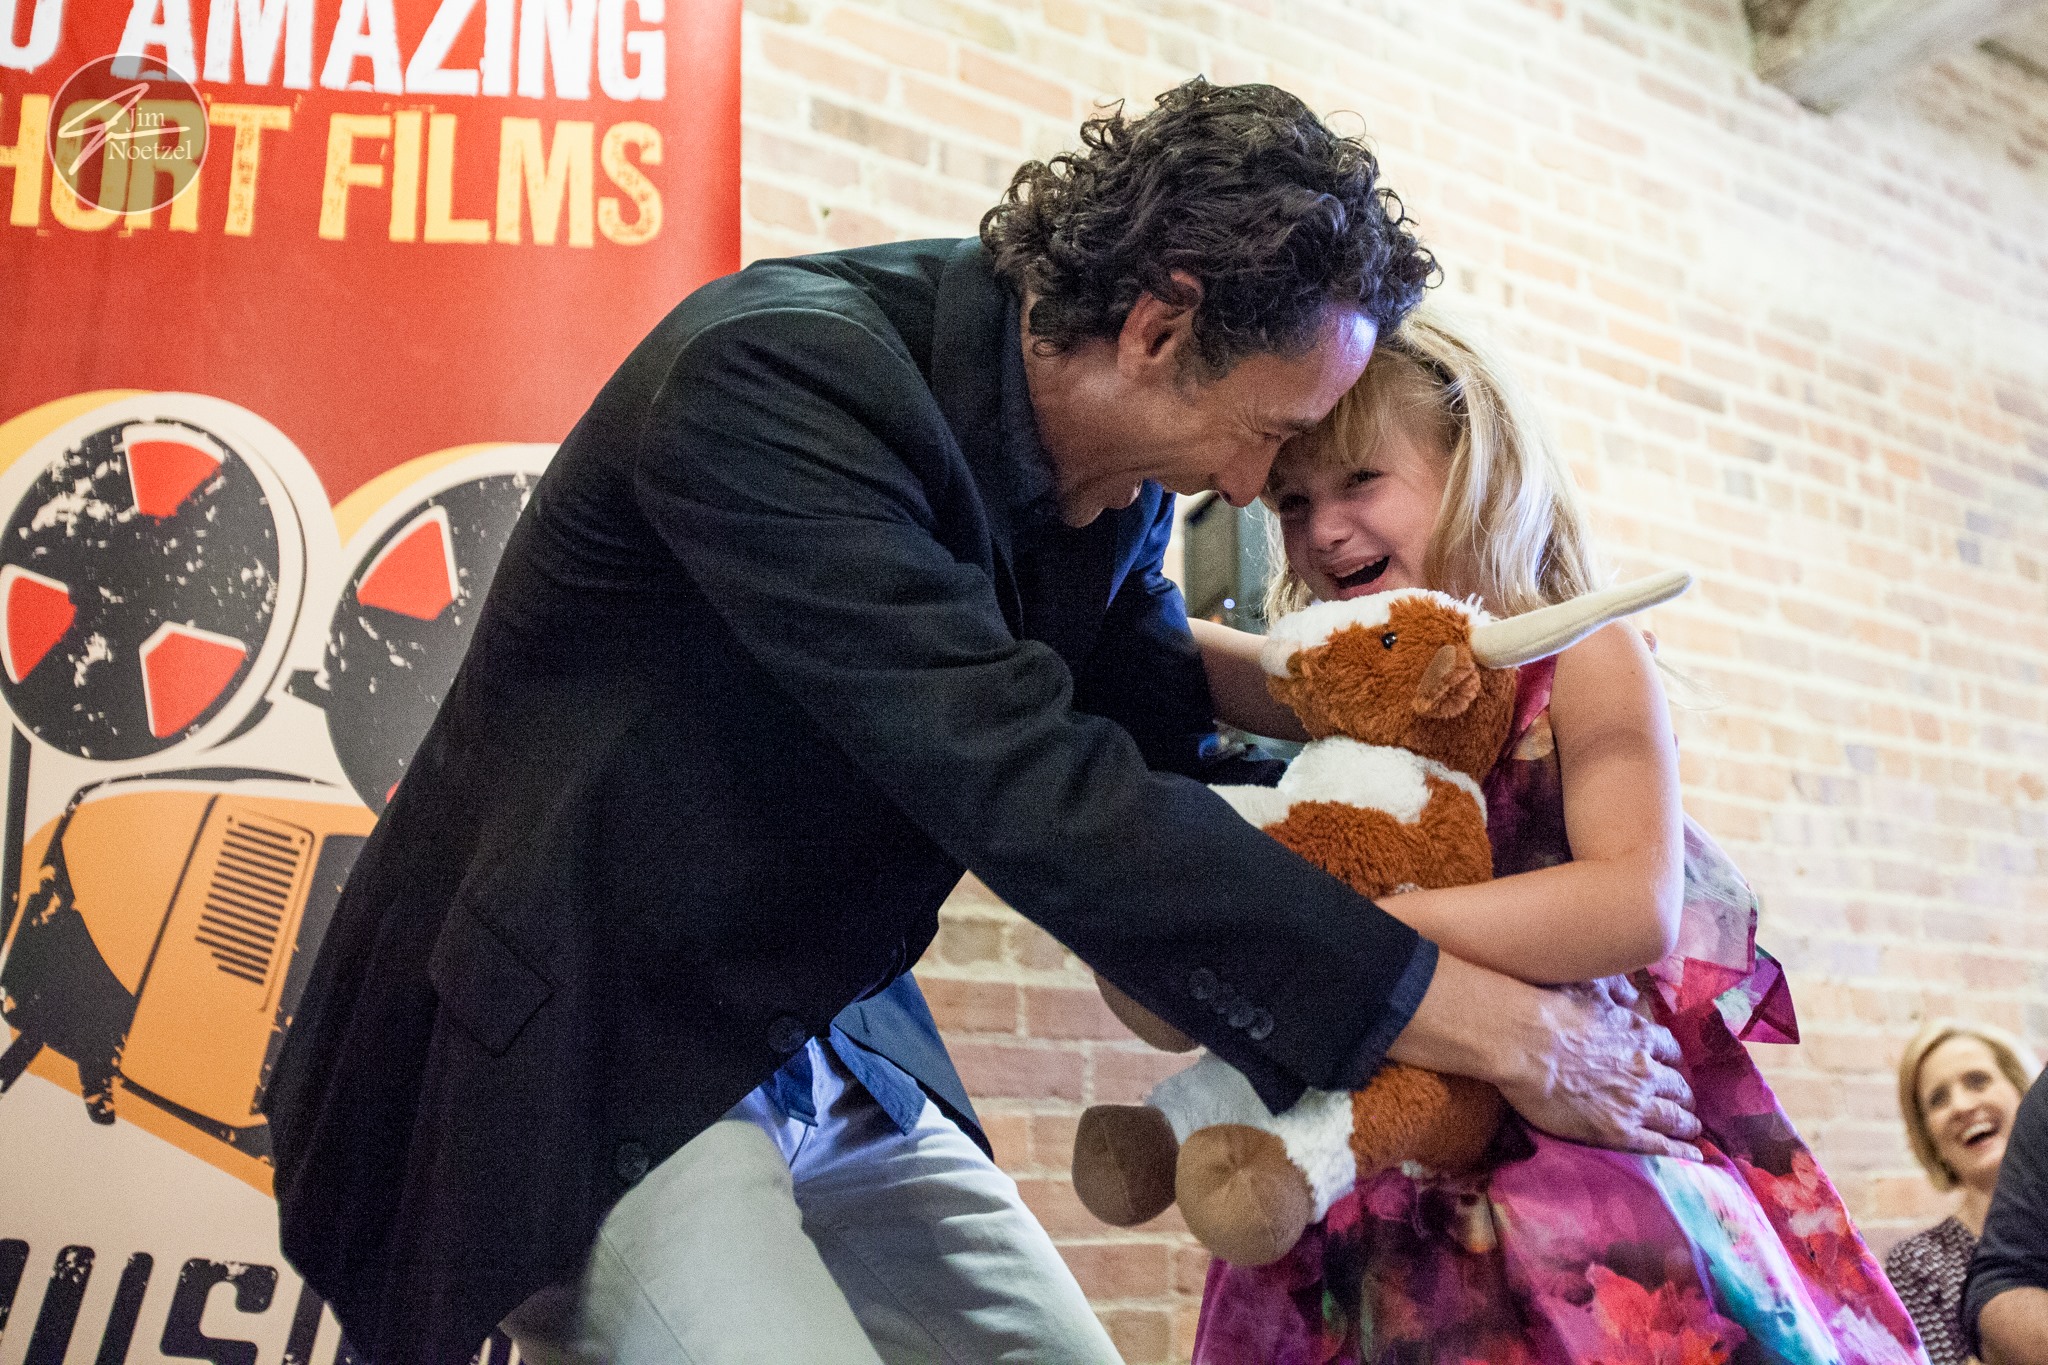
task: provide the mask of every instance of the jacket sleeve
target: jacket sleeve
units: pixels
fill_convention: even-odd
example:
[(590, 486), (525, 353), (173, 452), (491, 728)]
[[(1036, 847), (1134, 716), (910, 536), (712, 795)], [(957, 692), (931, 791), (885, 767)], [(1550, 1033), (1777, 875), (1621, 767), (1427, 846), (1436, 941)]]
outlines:
[(1134, 563), (1110, 603), (1095, 648), (1075, 674), (1075, 707), (1114, 720), (1132, 736), (1149, 766), (1212, 784), (1272, 785), (1284, 771), (1285, 763), (1219, 734), (1205, 670), (1187, 625), (1184, 600), (1177, 586), (1164, 573), (1163, 560), (1174, 522), (1174, 498), (1164, 496)]
[(1433, 945), (1242, 821), (1200, 784), (1152, 770), (1122, 726), (1075, 711), (1069, 671), (1049, 648), (1011, 635), (984, 569), (945, 547), (963, 508), (957, 448), (925, 382), (894, 336), (839, 312), (774, 307), (713, 323), (685, 344), (655, 401), (636, 456), (637, 502), (714, 611), (819, 726), (936, 845), (1136, 999), (1241, 1068), (1272, 1107), (1290, 1105), (1303, 1087), (1349, 1088), (1369, 1076), (1420, 1001), (1435, 965)]
[(1972, 1353), (1982, 1354), (1979, 1326), (1982, 1313), (1991, 1300), (2008, 1290), (2024, 1288), (2048, 1289), (2048, 1071), (2032, 1084), (2019, 1110), (1999, 1169), (1996, 1190), (1965, 1281), (1960, 1316), (1965, 1337)]

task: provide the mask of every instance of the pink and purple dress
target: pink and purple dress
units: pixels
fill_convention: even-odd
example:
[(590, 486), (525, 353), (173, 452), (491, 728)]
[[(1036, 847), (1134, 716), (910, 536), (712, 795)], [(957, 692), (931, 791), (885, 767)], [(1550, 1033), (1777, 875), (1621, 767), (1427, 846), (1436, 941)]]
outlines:
[[(1900, 1365), (1924, 1360), (1913, 1325), (1854, 1227), (1837, 1193), (1778, 1105), (1742, 1044), (1797, 1041), (1794, 1012), (1780, 967), (1754, 945), (1757, 902), (1746, 882), (1714, 842), (1687, 821), (1684, 911), (1677, 952), (1633, 978), (1678, 1040), (1702, 1125), (1703, 1162), (1635, 1156), (1564, 1142), (1510, 1121), (1488, 1171), (1465, 1179), (1419, 1181), (1387, 1172), (1347, 1195), (1280, 1261), (1260, 1269), (1211, 1264), (1194, 1353), (1194, 1365)], [(1552, 668), (1548, 661), (1522, 670), (1514, 737), (1485, 785), (1496, 876), (1568, 861), (1560, 776), (1547, 718)]]

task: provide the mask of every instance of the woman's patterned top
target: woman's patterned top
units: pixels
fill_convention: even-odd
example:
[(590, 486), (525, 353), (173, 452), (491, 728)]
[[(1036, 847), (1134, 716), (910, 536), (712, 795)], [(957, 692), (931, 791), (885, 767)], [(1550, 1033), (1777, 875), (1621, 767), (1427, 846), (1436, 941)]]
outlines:
[(1914, 1320), (1931, 1365), (1964, 1365), (1969, 1356), (1960, 1322), (1960, 1308), (1966, 1273), (1978, 1240), (1956, 1218), (1951, 1217), (1898, 1243), (1887, 1255), (1883, 1266), (1898, 1296)]

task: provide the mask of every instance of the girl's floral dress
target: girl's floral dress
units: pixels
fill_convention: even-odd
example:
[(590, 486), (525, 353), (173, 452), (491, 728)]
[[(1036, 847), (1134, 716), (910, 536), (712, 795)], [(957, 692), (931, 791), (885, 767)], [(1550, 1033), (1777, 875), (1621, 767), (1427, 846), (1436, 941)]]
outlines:
[[(1615, 1153), (1554, 1139), (1511, 1120), (1484, 1175), (1421, 1181), (1390, 1171), (1349, 1194), (1280, 1261), (1260, 1269), (1211, 1264), (1194, 1353), (1194, 1365), (1426, 1365), (1864, 1365), (1924, 1361), (1912, 1323), (1850, 1221), (1838, 1195), (1784, 1115), (1742, 1044), (1798, 1040), (1783, 972), (1753, 941), (1757, 903), (1745, 880), (1703, 831), (1686, 822), (1685, 907), (1677, 952), (1634, 978), (1658, 1019), (1676, 1035), (1703, 1127), (1704, 1163)], [(1547, 716), (1552, 668), (1548, 662), (1523, 669), (1513, 741), (1485, 785), (1496, 876), (1569, 860), (1559, 771)]]

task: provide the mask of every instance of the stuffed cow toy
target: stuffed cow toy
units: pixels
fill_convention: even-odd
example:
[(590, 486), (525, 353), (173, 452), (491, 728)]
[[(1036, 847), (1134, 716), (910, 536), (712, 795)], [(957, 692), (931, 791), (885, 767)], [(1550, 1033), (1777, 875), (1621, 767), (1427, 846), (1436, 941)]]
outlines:
[[(1270, 690), (1295, 712), (1311, 739), (1276, 787), (1215, 787), (1244, 817), (1367, 897), (1490, 880), (1492, 860), (1480, 783), (1500, 756), (1513, 723), (1517, 666), (1556, 654), (1607, 623), (1674, 597), (1690, 586), (1690, 575), (1676, 570), (1504, 620), (1440, 593), (1415, 588), (1311, 606), (1279, 621), (1261, 651)], [(1389, 1062), (1356, 1093), (1309, 1091), (1287, 1112), (1273, 1116), (1234, 1067), (1209, 1054), (1160, 1084), (1141, 1106), (1094, 1106), (1082, 1114), (1072, 1167), (1076, 1193), (1095, 1216), (1118, 1227), (1148, 1221), (1177, 1200), (1188, 1226), (1213, 1253), (1236, 1264), (1263, 1265), (1289, 1252), (1303, 1231), (1360, 1180), (1397, 1165), (1450, 1175), (1479, 1166), (1506, 1112), (1500, 1095), (1484, 1083)], [(1193, 1043), (1104, 980), (1104, 999), (1142, 1039), (1169, 1050), (1192, 1050)]]

